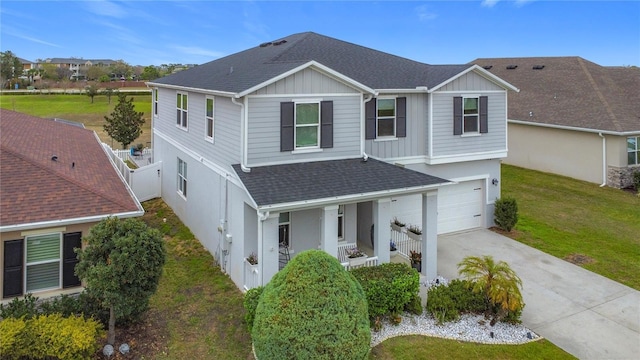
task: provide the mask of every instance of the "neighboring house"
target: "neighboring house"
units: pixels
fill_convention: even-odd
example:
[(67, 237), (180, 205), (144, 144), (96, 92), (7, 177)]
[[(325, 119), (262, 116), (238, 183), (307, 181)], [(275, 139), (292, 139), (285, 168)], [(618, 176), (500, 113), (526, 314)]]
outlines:
[(13, 297), (31, 293), (40, 298), (79, 291), (81, 284), (74, 271), (77, 260), (73, 249), (81, 246), (81, 238), (88, 233), (90, 227), (108, 216), (127, 217), (140, 216), (145, 212), (117, 171), (95, 133), (82, 127), (2, 109), (0, 109), (0, 302), (7, 302)]
[(579, 57), (534, 57), (530, 58), (510, 58), (478, 59), (473, 62), (520, 88), (520, 93), (510, 93), (508, 107), (509, 155), (503, 162), (523, 167), (558, 174), (586, 181), (618, 188), (631, 186), (632, 173), (640, 170), (640, 67), (604, 67)]
[[(500, 162), (507, 152), (506, 123), (507, 89), (517, 89), (476, 65), (429, 65), (309, 32), (292, 35), (147, 83), (153, 90), (153, 144), (155, 161), (162, 160), (162, 196), (241, 289), (266, 284), (290, 256), (307, 249), (320, 248), (343, 261), (345, 246), (373, 247), (372, 263), (389, 262), (390, 221), (395, 217), (422, 228), (423, 275), (434, 278), (437, 271), (437, 234), (493, 225), (494, 200), (499, 197)], [(257, 268), (250, 267), (244, 259), (254, 252), (259, 260)]]

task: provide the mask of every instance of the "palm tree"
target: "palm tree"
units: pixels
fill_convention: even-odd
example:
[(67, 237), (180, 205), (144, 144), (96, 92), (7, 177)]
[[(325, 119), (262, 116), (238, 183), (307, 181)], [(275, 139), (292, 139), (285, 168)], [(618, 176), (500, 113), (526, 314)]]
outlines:
[(465, 257), (457, 266), (459, 270), (459, 274), (472, 283), (472, 291), (476, 293), (483, 293), (488, 306), (493, 316), (491, 323), (492, 326), (511, 312), (521, 310), (524, 306), (524, 304), (520, 290), (522, 287), (522, 281), (510, 267), (506, 262), (502, 261), (496, 263), (491, 256), (486, 255), (482, 257), (472, 256)]

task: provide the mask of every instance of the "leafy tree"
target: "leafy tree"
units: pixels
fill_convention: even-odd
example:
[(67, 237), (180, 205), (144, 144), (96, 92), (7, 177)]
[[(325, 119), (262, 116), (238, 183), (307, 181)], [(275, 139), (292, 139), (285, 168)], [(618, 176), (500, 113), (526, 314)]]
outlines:
[(103, 75), (107, 75), (107, 69), (104, 67), (98, 65), (94, 65), (92, 66), (91, 66), (87, 69), (86, 74), (87, 80), (93, 80), (91, 81), (99, 80)]
[(160, 73), (158, 69), (154, 66), (146, 66), (142, 72), (140, 76), (142, 80), (152, 80), (156, 79), (160, 77)]
[(20, 60), (10, 51), (0, 52), (0, 79), (3, 85), (4, 85), (6, 81), (18, 78), (22, 73), (22, 64)]
[(127, 100), (126, 95), (122, 93), (118, 93), (118, 103), (115, 107), (114, 111), (111, 113), (111, 117), (105, 116), (106, 123), (104, 126), (104, 130), (115, 140), (122, 144), (123, 150), (136, 139), (139, 137), (142, 132), (141, 127), (145, 122), (143, 118), (143, 112), (136, 112), (133, 103), (133, 98)]
[(459, 274), (473, 283), (472, 288), (474, 292), (483, 294), (488, 305), (492, 312), (493, 317), (491, 321), (492, 326), (511, 312), (520, 312), (524, 306), (523, 299), (520, 290), (522, 287), (522, 281), (510, 267), (506, 262), (502, 261), (496, 263), (491, 256), (486, 255), (482, 257), (472, 256), (465, 257), (457, 266), (459, 270)]
[(59, 77), (57, 71), (56, 72), (57, 66), (54, 64), (49, 63), (45, 63), (41, 65), (42, 67), (42, 75), (43, 79), (55, 80), (59, 80)]
[(134, 316), (138, 316), (148, 309), (149, 298), (156, 292), (165, 261), (165, 251), (161, 233), (156, 229), (150, 228), (142, 221), (135, 219), (122, 220), (110, 216), (91, 228), (89, 234), (83, 238), (87, 245), (84, 249), (77, 249), (79, 262), (76, 266), (76, 274), (85, 281), (87, 290), (97, 298), (102, 307), (109, 309), (108, 338), (108, 343), (113, 345), (115, 341), (115, 325), (118, 318)]
[(61, 67), (56, 67), (55, 70), (57, 75), (57, 79), (59, 80), (70, 79), (70, 78), (73, 73), (69, 68), (64, 67), (60, 66)]
[(263, 360), (276, 359), (365, 359), (370, 347), (370, 331), (366, 297), (362, 288), (355, 278), (341, 266), (337, 259), (320, 250), (309, 250), (300, 253), (292, 259), (282, 271), (278, 272), (266, 286), (259, 298), (253, 322), (252, 335), (256, 357)]
[(91, 83), (85, 87), (86, 95), (90, 97), (91, 101), (92, 104), (94, 100), (94, 98), (98, 93), (98, 88), (96, 84), (95, 83)]
[(110, 67), (110, 72), (119, 78), (122, 76), (126, 78), (129, 78), (133, 72), (133, 70), (131, 66), (127, 63), (122, 60), (117, 60), (117, 61), (113, 63)]

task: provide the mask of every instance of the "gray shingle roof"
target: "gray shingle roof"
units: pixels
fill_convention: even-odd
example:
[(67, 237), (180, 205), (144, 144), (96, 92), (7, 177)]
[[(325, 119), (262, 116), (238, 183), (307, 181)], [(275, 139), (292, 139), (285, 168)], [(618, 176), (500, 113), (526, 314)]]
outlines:
[[(472, 63), (482, 66), (492, 66), (488, 71), (521, 89), (519, 93), (509, 92), (508, 113), (509, 119), (545, 124), (576, 127), (603, 131), (624, 132), (640, 131), (640, 67), (604, 67), (579, 57), (532, 57), (528, 58), (486, 58), (476, 59)], [(543, 69), (533, 70), (535, 65), (544, 65)], [(508, 70), (507, 65), (518, 65), (515, 69)]]
[(366, 162), (359, 158), (352, 159), (324, 161), (256, 167), (252, 167), (249, 173), (243, 172), (239, 164), (233, 165), (234, 169), (252, 197), (258, 206), (274, 205), (294, 202), (307, 201), (352, 195), (365, 194), (383, 191), (396, 190), (448, 183), (450, 181), (369, 158)]
[(290, 35), (278, 40), (286, 40), (283, 44), (273, 45), (277, 40), (266, 46), (258, 46), (153, 81), (155, 83), (235, 93), (242, 92), (310, 61), (315, 61), (363, 84), (374, 89), (413, 89), (419, 86), (433, 87), (469, 68), (472, 65), (429, 65), (311, 32)]

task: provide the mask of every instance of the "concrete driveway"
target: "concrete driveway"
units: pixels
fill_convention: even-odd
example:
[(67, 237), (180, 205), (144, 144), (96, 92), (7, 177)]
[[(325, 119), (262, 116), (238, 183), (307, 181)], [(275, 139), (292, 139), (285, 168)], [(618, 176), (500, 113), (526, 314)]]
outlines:
[(497, 261), (503, 260), (509, 264), (522, 279), (525, 305), (522, 317), (523, 324), (541, 336), (580, 359), (640, 359), (640, 292), (565, 261), (544, 253), (486, 229), (480, 229), (467, 232), (438, 236), (438, 274), (449, 279), (458, 278), (457, 265), (466, 255), (491, 255)]

